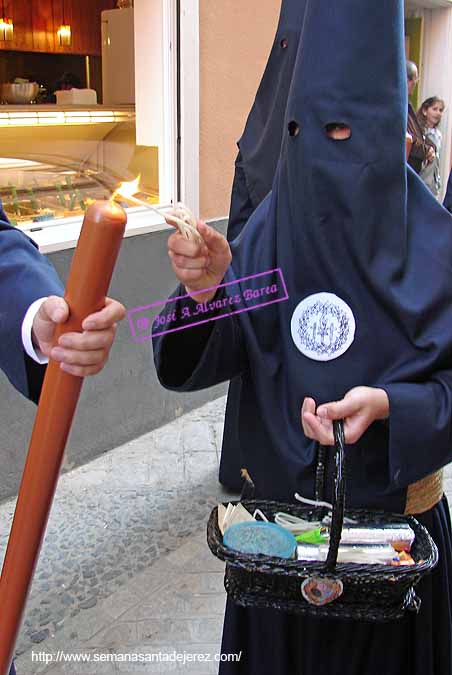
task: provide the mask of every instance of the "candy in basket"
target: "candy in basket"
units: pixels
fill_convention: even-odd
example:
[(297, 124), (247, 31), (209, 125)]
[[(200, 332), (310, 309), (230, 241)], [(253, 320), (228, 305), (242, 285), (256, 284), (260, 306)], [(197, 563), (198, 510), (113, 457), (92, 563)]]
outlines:
[[(342, 421), (334, 424), (336, 460), (331, 522), (325, 526), (325, 508), (260, 500), (247, 500), (240, 503), (242, 522), (235, 512), (232, 525), (222, 534), (218, 518), (218, 507), (213, 510), (209, 519), (207, 536), (210, 549), (217, 557), (226, 562), (225, 587), (231, 599), (241, 606), (279, 609), (291, 613), (338, 619), (381, 622), (402, 618), (407, 611), (418, 611), (421, 603), (414, 589), (422, 577), (434, 568), (438, 560), (438, 550), (428, 532), (414, 517), (364, 510), (348, 510), (344, 515), (345, 485), (344, 458), (344, 435)], [(253, 516), (257, 512), (270, 522), (256, 522)], [(281, 514), (286, 518), (286, 530), (281, 525)], [(297, 534), (296, 525), (301, 521), (304, 525)], [(226, 514), (220, 504), (220, 518)], [(312, 523), (312, 528), (306, 530), (305, 523)], [(344, 520), (353, 525), (344, 527)]]

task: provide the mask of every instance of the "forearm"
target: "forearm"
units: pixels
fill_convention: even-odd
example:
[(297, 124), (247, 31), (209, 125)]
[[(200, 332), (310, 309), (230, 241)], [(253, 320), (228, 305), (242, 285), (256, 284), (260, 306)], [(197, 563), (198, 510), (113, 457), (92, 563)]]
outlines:
[[(171, 331), (154, 339), (154, 359), (160, 382), (167, 388), (179, 391), (190, 391), (209, 387), (232, 378), (241, 373), (246, 367), (246, 353), (244, 348), (241, 328), (237, 317), (230, 313), (225, 290), (221, 287), (213, 299), (221, 306), (205, 315), (209, 320), (199, 313), (199, 304), (188, 298), (167, 305), (162, 315), (168, 315), (176, 317), (165, 325), (165, 331)], [(189, 311), (193, 318), (189, 327), (181, 318), (184, 309)], [(175, 297), (185, 294), (183, 287), (178, 287)]]
[[(43, 368), (32, 368), (33, 374), (28, 373), (29, 361), (25, 354), (22, 337), (22, 323), (27, 310), (34, 301), (43, 296), (63, 293), (63, 288), (54, 269), (25, 235), (6, 224), (0, 222), (0, 337), (1, 345), (0, 354), (0, 366), (15, 387), (25, 395), (30, 396), (30, 376), (33, 382), (42, 380)], [(35, 392), (32, 398), (37, 398)]]

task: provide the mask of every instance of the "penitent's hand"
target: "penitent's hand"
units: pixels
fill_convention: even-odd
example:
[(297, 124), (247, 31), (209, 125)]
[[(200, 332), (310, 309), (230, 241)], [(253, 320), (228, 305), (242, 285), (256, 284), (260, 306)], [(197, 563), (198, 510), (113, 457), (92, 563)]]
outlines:
[[(202, 222), (198, 222), (197, 229), (203, 240), (203, 244), (188, 240), (179, 233), (172, 234), (168, 241), (168, 254), (171, 260), (173, 269), (178, 279), (185, 287), (188, 293), (198, 302), (210, 301), (216, 293), (215, 287), (221, 283), (232, 259), (231, 251), (228, 243), (224, 236), (211, 227)], [(202, 289), (213, 288), (210, 292), (199, 293)]]
[(386, 419), (389, 415), (389, 398), (383, 389), (368, 387), (356, 387), (349, 391), (341, 401), (327, 403), (320, 406), (316, 409), (315, 401), (311, 398), (306, 398), (303, 403), (301, 414), (301, 419), (304, 432), (307, 437), (317, 441), (323, 445), (334, 445), (333, 426), (333, 420), (344, 419), (345, 441), (349, 444), (356, 443), (375, 420)]
[(43, 354), (60, 363), (61, 369), (68, 373), (81, 377), (97, 374), (104, 366), (108, 358), (116, 331), (116, 323), (125, 317), (125, 307), (116, 300), (106, 298), (104, 307), (100, 311), (96, 312), (85, 318), (82, 324), (82, 332), (69, 332), (60, 336), (57, 346), (52, 348), (53, 337), (57, 325), (65, 323), (69, 315), (69, 307), (63, 298), (55, 296), (49, 296), (42, 304), (33, 321), (32, 334), (33, 341)]

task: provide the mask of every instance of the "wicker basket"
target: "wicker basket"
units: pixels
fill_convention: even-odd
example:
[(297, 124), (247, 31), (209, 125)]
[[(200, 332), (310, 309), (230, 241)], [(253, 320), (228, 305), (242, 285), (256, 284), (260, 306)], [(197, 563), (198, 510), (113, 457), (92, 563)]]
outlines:
[[(402, 618), (407, 610), (419, 611), (420, 601), (414, 589), (421, 578), (435, 567), (438, 561), (438, 550), (428, 532), (414, 517), (362, 510), (349, 510), (346, 515), (362, 523), (408, 523), (416, 534), (411, 554), (417, 565), (396, 567), (380, 565), (336, 563), (344, 516), (345, 477), (344, 468), (344, 436), (342, 423), (335, 423), (336, 462), (330, 544), (326, 562), (309, 562), (283, 559), (262, 555), (254, 555), (238, 552), (224, 546), (218, 523), (217, 507), (212, 511), (208, 524), (207, 538), (209, 547), (215, 556), (226, 562), (225, 587), (228, 594), (237, 604), (247, 607), (272, 608), (291, 613), (328, 618), (359, 621), (384, 622)], [(279, 510), (307, 519), (317, 521), (325, 515), (325, 510), (270, 501), (250, 500), (241, 502), (250, 512), (259, 507), (271, 521)], [(316, 491), (318, 499), (322, 499), (325, 474), (325, 453), (321, 450), (319, 454)]]

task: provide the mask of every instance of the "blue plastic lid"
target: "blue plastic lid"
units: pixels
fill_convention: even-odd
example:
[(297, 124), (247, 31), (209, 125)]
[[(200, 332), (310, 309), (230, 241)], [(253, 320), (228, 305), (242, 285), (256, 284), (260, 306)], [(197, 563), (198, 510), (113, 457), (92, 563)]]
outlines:
[(233, 525), (226, 530), (223, 538), (223, 542), (226, 547), (245, 553), (254, 554), (261, 554), (288, 559), (293, 558), (297, 549), (297, 543), (293, 534), (279, 525), (273, 523), (261, 522), (245, 522)]

